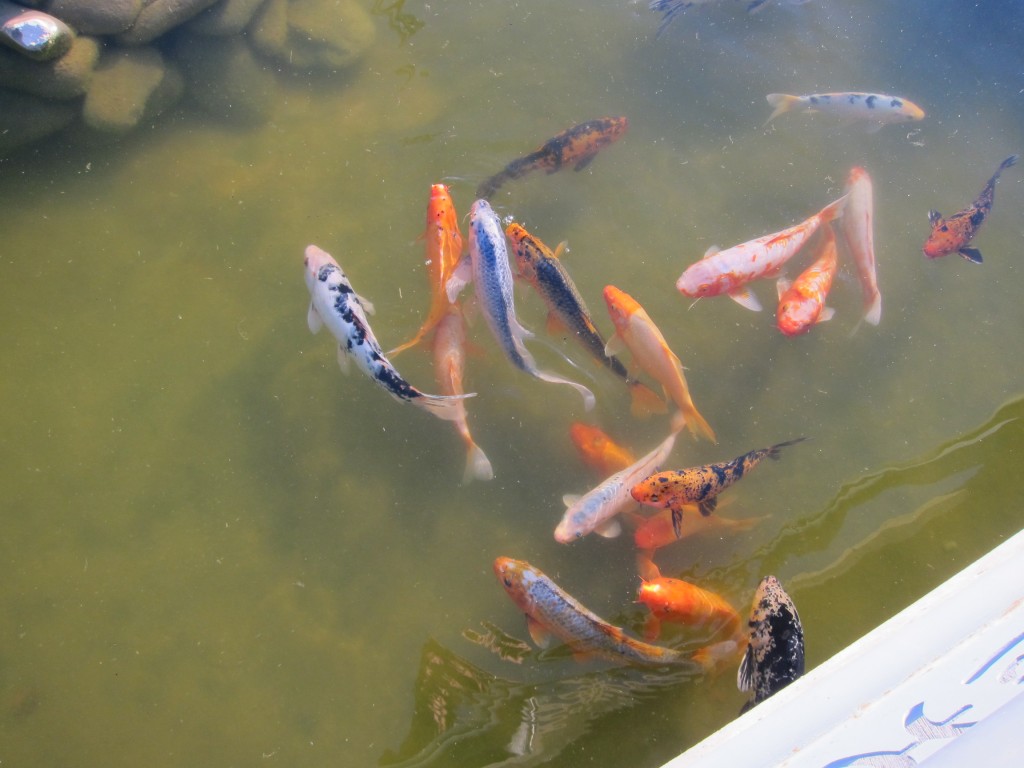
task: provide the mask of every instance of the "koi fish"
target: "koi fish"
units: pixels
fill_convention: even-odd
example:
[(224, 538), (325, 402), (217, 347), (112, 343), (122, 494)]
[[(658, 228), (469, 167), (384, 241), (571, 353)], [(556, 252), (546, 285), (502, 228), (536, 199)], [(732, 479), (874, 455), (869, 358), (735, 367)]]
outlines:
[(823, 229), (824, 237), (818, 249), (816, 260), (790, 284), (781, 278), (779, 282), (779, 303), (777, 311), (777, 326), (782, 333), (791, 337), (804, 333), (817, 323), (833, 318), (834, 310), (824, 305), (838, 267), (836, 241), (830, 226)]
[[(739, 519), (723, 517), (719, 515), (707, 516), (699, 515), (692, 518), (677, 536), (673, 526), (671, 510), (667, 509), (642, 519), (634, 532), (634, 541), (637, 548), (649, 558), (655, 550), (686, 538), (706, 533), (737, 533), (749, 530), (765, 519), (767, 516)], [(697, 505), (692, 505), (691, 511), (697, 512)]]
[(506, 228), (506, 235), (511, 242), (519, 276), (532, 286), (549, 308), (548, 328), (564, 327), (591, 355), (624, 381), (630, 389), (632, 400), (631, 412), (637, 416), (666, 410), (664, 404), (657, 395), (642, 383), (631, 378), (618, 358), (604, 355), (605, 341), (593, 322), (589, 310), (571, 277), (558, 257), (541, 241), (516, 222)]
[(889, 123), (904, 123), (922, 120), (925, 116), (925, 111), (911, 101), (895, 96), (857, 92), (841, 92), (798, 96), (777, 93), (767, 94), (767, 101), (774, 109), (766, 124), (785, 112), (796, 111), (820, 112), (834, 115), (841, 118), (871, 121), (870, 131), (875, 131)]
[(737, 686), (741, 692), (753, 691), (753, 698), (742, 708), (743, 712), (768, 698), (803, 675), (805, 666), (803, 628), (794, 603), (774, 576), (766, 576), (760, 583), (755, 594), (749, 620), (749, 641), (737, 674)]
[(573, 422), (570, 427), (570, 437), (584, 463), (596, 471), (600, 477), (606, 477), (634, 463), (636, 459), (632, 452), (617, 443), (599, 428), (579, 422)]
[(628, 348), (637, 365), (661, 385), (666, 396), (674, 401), (691, 433), (695, 435), (699, 433), (716, 442), (714, 431), (697, 410), (690, 395), (681, 362), (668, 346), (660, 331), (640, 304), (627, 294), (614, 286), (609, 285), (604, 288), (604, 296), (610, 316), (615, 326), (615, 332), (606, 345), (605, 354), (610, 356)]
[(650, 610), (644, 626), (644, 639), (651, 642), (659, 637), (662, 621), (678, 623), (691, 627), (713, 627), (715, 636), (727, 637), (736, 634), (739, 627), (740, 617), (733, 607), (722, 597), (686, 581), (662, 576), (655, 565), (651, 563), (652, 572), (643, 578), (636, 599)]
[(610, 476), (593, 489), (581, 497), (568, 495), (562, 498), (567, 508), (554, 533), (555, 540), (565, 545), (593, 531), (605, 537), (616, 537), (621, 531), (621, 525), (614, 517), (631, 505), (630, 488), (664, 462), (673, 449), (677, 432), (672, 431), (662, 443), (649, 453), (629, 466)]
[(872, 183), (869, 175), (863, 168), (855, 167), (850, 172), (846, 187), (848, 194), (847, 210), (842, 218), (841, 229), (848, 249), (855, 261), (862, 289), (864, 312), (864, 320), (875, 326), (879, 325), (881, 313), (881, 295), (877, 283), (873, 235), (873, 198)]
[(766, 458), (778, 460), (782, 448), (804, 441), (809, 438), (802, 437), (766, 448), (753, 450), (730, 461), (673, 471), (658, 472), (647, 477), (632, 487), (629, 494), (639, 503), (658, 508), (667, 508), (672, 511), (673, 526), (678, 536), (681, 528), (683, 506), (696, 504), (703, 516), (709, 515), (717, 508), (717, 495), (734, 484)]
[(572, 166), (574, 171), (581, 171), (590, 164), (598, 152), (621, 137), (628, 128), (628, 120), (625, 116), (594, 119), (572, 127), (550, 139), (536, 151), (510, 162), (503, 170), (482, 182), (477, 190), (477, 198), (491, 198), (505, 182), (520, 178), (535, 170), (544, 170), (549, 174), (557, 172), (566, 166)]
[(412, 339), (388, 352), (388, 356), (394, 356), (420, 342), (446, 315), (451, 304), (448, 300), (446, 292), (446, 283), (461, 257), (463, 246), (463, 239), (459, 229), (455, 208), (447, 187), (442, 184), (435, 184), (431, 186), (426, 219), (426, 226), (423, 236), (426, 246), (426, 265), (432, 296), (428, 316)]
[(723, 251), (714, 246), (708, 249), (703, 258), (686, 269), (677, 281), (676, 289), (690, 298), (712, 297), (724, 293), (741, 305), (753, 311), (761, 311), (761, 303), (744, 285), (754, 280), (776, 275), (787, 261), (796, 254), (819, 227), (841, 216), (847, 199), (845, 195), (801, 223), (781, 231), (760, 237), (729, 248)]
[[(668, 25), (679, 15), (691, 7), (708, 4), (720, 0), (651, 0), (648, 8), (652, 11), (664, 13), (655, 36), (660, 36)], [(747, 4), (747, 13), (754, 13), (760, 10), (768, 4), (771, 0), (750, 0)], [(792, 5), (802, 5), (810, 0), (779, 0), (785, 4)]]
[(571, 386), (580, 393), (586, 410), (591, 410), (596, 402), (593, 393), (583, 385), (539, 369), (523, 342), (534, 335), (518, 322), (514, 305), (513, 282), (504, 233), (497, 215), (486, 200), (478, 199), (471, 208), (469, 230), (469, 256), (462, 258), (448, 281), (446, 289), (449, 301), (454, 302), (461, 289), (470, 281), (475, 282), (477, 299), (492, 334), (515, 367), (543, 381)]
[[(465, 323), (461, 312), (457, 305), (448, 304), (447, 312), (437, 323), (433, 343), (433, 357), (435, 376), (443, 395), (463, 395), (463, 378), (465, 358)], [(464, 485), (473, 479), (490, 480), (494, 477), (492, 466), (486, 455), (473, 439), (468, 426), (464, 404), (456, 400), (457, 417), (452, 422), (466, 445), (467, 457), (463, 480)]]
[(563, 590), (545, 574), (527, 562), (499, 556), (494, 562), (495, 574), (511, 599), (526, 615), (529, 633), (537, 646), (546, 647), (552, 635), (568, 645), (577, 657), (598, 656), (618, 662), (646, 665), (668, 665), (689, 667), (698, 672), (700, 667), (680, 651), (645, 643), (627, 636), (621, 628), (612, 625), (600, 618)]
[(976, 249), (967, 247), (981, 225), (992, 209), (995, 185), (1003, 170), (1015, 164), (1020, 156), (1012, 155), (1004, 160), (978, 196), (971, 205), (946, 219), (936, 210), (929, 211), (928, 217), (933, 229), (923, 247), (923, 253), (929, 258), (937, 258), (956, 252), (969, 261), (982, 264), (982, 254)]
[(353, 358), (357, 367), (372, 380), (399, 401), (412, 403), (445, 420), (457, 420), (462, 412), (461, 400), (475, 395), (442, 396), (425, 393), (415, 388), (404, 379), (385, 356), (366, 319), (365, 311), (373, 312), (372, 305), (355, 293), (346, 275), (336, 261), (327, 253), (315, 245), (308, 245), (305, 251), (305, 281), (311, 297), (307, 320), (311, 332), (315, 334), (325, 325), (339, 342), (338, 361), (343, 373), (349, 371), (349, 358)]

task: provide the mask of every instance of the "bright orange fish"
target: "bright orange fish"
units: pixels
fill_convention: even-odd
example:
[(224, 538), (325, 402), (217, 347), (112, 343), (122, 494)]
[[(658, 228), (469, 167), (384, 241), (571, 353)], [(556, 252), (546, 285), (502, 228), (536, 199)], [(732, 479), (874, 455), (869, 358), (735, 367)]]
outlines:
[(612, 285), (607, 285), (603, 291), (610, 316), (615, 326), (615, 332), (606, 345), (605, 351), (608, 356), (628, 349), (637, 365), (661, 385), (667, 397), (671, 397), (678, 407), (686, 425), (695, 436), (699, 433), (713, 441), (717, 440), (710, 426), (697, 410), (690, 395), (680, 360), (671, 350), (660, 331), (640, 304), (629, 295)]
[(602, 478), (609, 476), (635, 463), (636, 458), (629, 450), (618, 444), (602, 430), (597, 427), (574, 421), (570, 427), (570, 437), (584, 463), (591, 468)]
[(431, 186), (430, 198), (427, 209), (426, 226), (423, 236), (426, 242), (426, 264), (432, 294), (431, 305), (428, 316), (412, 339), (386, 353), (391, 357), (419, 343), (445, 316), (451, 303), (446, 292), (446, 284), (460, 258), (463, 248), (463, 239), (459, 230), (455, 208), (447, 187), (442, 184), (435, 184)]
[(644, 636), (649, 642), (658, 638), (663, 620), (691, 627), (713, 627), (716, 637), (730, 637), (738, 633), (740, 616), (727, 601), (718, 595), (683, 580), (663, 577), (652, 564), (654, 578), (643, 580), (638, 592), (637, 602), (644, 604), (651, 611), (644, 626)]
[(790, 284), (780, 278), (779, 285), (779, 303), (777, 311), (777, 326), (782, 333), (791, 337), (805, 333), (815, 324), (833, 318), (834, 310), (824, 305), (838, 267), (836, 240), (831, 227), (827, 226), (823, 228), (823, 238), (816, 255), (816, 260)]

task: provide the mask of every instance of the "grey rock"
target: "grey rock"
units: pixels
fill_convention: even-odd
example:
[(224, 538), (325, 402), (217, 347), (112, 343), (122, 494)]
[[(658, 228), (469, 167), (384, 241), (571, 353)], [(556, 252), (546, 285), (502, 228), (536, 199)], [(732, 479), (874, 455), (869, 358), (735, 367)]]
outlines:
[(264, 55), (279, 59), (285, 56), (287, 51), (288, 31), (288, 0), (269, 0), (255, 15), (246, 33), (255, 50)]
[(240, 34), (249, 24), (258, 10), (268, 0), (222, 0), (191, 20), (187, 25), (188, 32), (192, 33), (222, 36)]
[(242, 124), (258, 124), (266, 121), (271, 116), (277, 93), (277, 84), (273, 73), (256, 58), (248, 46), (240, 38), (222, 38), (195, 35), (183, 36), (174, 42), (173, 55), (183, 69), (189, 96), (207, 112), (227, 121)]
[(0, 43), (33, 60), (44, 61), (60, 57), (70, 49), (75, 35), (68, 26), (58, 19), (40, 11), (27, 9), (23, 6), (0, 0)]
[(53, 99), (71, 99), (85, 93), (99, 54), (99, 45), (94, 38), (80, 36), (75, 38), (69, 51), (59, 59), (43, 62), (36, 62), (0, 47), (0, 86)]
[(124, 45), (139, 45), (149, 43), (165, 33), (197, 15), (214, 4), (218, 0), (144, 0), (144, 6), (132, 26), (116, 38)]
[(262, 40), (257, 44), (260, 51), (295, 69), (330, 71), (350, 67), (358, 61), (374, 42), (377, 33), (372, 18), (355, 0), (292, 0), (287, 5), (286, 36), (282, 44), (264, 45)]
[(143, 7), (143, 0), (49, 0), (45, 7), (47, 11), (66, 22), (81, 34), (96, 35), (112, 35), (123, 31), (131, 26)]
[(83, 107), (83, 119), (89, 127), (107, 133), (124, 133), (132, 129), (144, 118), (153, 118), (180, 98), (183, 91), (183, 79), (175, 69), (168, 68), (159, 52), (153, 47), (122, 49), (103, 54), (94, 74)]
[(6, 155), (12, 150), (39, 140), (59, 131), (74, 121), (78, 114), (77, 105), (71, 102), (59, 102), (13, 91), (0, 89), (0, 155)]

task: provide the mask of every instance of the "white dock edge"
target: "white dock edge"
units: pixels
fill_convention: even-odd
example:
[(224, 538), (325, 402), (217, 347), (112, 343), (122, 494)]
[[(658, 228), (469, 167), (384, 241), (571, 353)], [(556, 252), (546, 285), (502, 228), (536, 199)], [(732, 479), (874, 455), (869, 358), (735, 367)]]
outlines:
[(1024, 540), (1022, 531), (785, 689), (666, 764), (663, 768), (726, 768), (768, 766), (831, 768), (857, 765), (912, 766), (927, 762), (928, 768), (977, 765), (988, 767), (1024, 766)]

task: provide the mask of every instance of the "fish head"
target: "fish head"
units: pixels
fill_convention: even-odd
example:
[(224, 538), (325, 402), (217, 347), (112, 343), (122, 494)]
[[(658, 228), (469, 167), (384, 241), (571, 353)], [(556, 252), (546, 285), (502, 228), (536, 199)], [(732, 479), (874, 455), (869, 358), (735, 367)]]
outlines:
[(603, 293), (610, 317), (617, 330), (621, 332), (628, 327), (632, 317), (640, 308), (640, 304), (628, 294), (612, 285), (607, 285), (604, 289)]
[(966, 244), (966, 239), (960, 229), (942, 217), (937, 212), (931, 211), (928, 218), (932, 224), (932, 230), (922, 248), (924, 255), (929, 258), (936, 258), (950, 254), (958, 250)]
[(912, 102), (904, 100), (903, 103), (903, 113), (908, 121), (920, 121), (927, 115), (922, 108)]
[(639, 503), (655, 507), (664, 507), (668, 506), (668, 500), (663, 499), (662, 489), (669, 479), (666, 473), (656, 473), (649, 476), (632, 486), (630, 490), (631, 497)]
[(344, 277), (344, 273), (334, 258), (316, 245), (310, 244), (305, 249), (304, 256), (305, 276), (307, 285), (311, 290), (318, 280), (325, 280), (327, 273), (336, 270)]
[(815, 324), (822, 310), (822, 303), (814, 298), (798, 295), (788, 296), (784, 294), (780, 302), (777, 314), (777, 326), (782, 333), (790, 337), (802, 334), (807, 331)]

